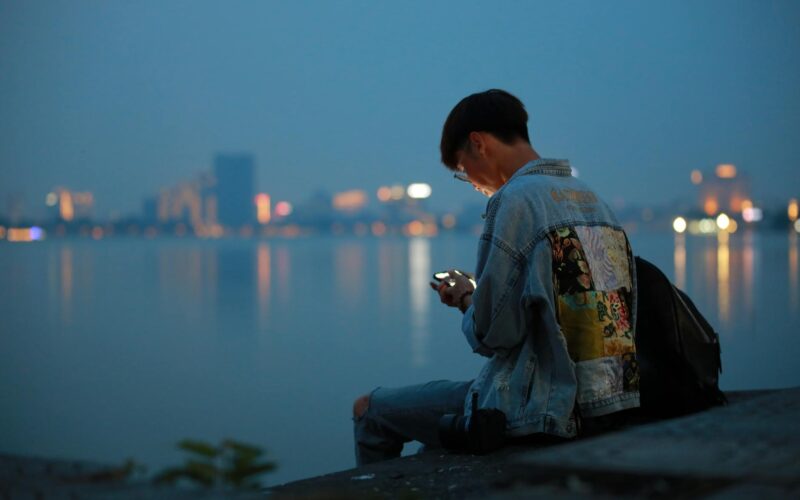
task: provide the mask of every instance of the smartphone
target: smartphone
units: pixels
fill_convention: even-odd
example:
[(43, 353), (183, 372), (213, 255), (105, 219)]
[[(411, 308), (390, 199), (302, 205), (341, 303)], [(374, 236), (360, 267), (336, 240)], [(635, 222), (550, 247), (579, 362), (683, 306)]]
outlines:
[[(441, 271), (433, 274), (433, 279), (439, 282), (446, 281), (449, 286), (453, 286), (455, 282), (452, 279), (447, 271)], [(474, 289), (476, 286), (476, 282), (473, 276), (469, 273), (462, 271), (458, 270), (454, 270), (455, 273), (459, 274), (468, 278)]]
[(450, 278), (450, 275), (448, 271), (440, 271), (442, 272), (437, 272), (433, 274), (433, 279), (437, 281), (438, 282), (440, 282), (449, 278)]

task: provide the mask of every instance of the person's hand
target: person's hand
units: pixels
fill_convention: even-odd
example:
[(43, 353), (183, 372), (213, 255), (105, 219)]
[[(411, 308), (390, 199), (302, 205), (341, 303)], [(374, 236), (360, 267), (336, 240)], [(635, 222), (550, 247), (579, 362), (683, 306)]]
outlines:
[(440, 301), (450, 307), (456, 307), (464, 313), (471, 303), (472, 294), (475, 288), (469, 278), (460, 273), (455, 270), (448, 270), (450, 277), (438, 283), (431, 282), (430, 286), (439, 293)]

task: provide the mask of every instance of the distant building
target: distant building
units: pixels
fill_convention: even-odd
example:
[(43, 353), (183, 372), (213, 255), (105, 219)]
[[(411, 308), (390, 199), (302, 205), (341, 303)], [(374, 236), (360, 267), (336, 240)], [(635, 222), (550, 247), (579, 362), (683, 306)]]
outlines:
[(199, 181), (199, 185), (202, 209), (202, 219), (205, 226), (209, 228), (215, 227), (219, 224), (217, 212), (216, 180), (210, 172), (205, 172), (200, 175)]
[(202, 213), (201, 200), (199, 192), (199, 186), (197, 181), (181, 182), (170, 190), (169, 195), (169, 220), (178, 223), (186, 224), (196, 228), (202, 225)]
[(214, 170), (216, 198), (216, 216), (218, 221), (222, 226), (236, 228), (255, 223), (255, 205), (254, 201), (255, 189), (255, 172), (254, 159), (252, 154), (243, 154), (217, 154), (214, 160)]
[(147, 225), (156, 225), (159, 221), (159, 199), (155, 196), (151, 196), (144, 199), (142, 203), (142, 221)]
[(734, 165), (722, 164), (717, 166), (713, 174), (709, 175), (692, 175), (692, 182), (700, 187), (699, 198), (700, 207), (707, 216), (714, 216), (721, 212), (734, 213), (739, 213), (751, 203), (751, 185), (749, 177), (745, 174), (738, 172)]
[(91, 219), (93, 215), (94, 197), (91, 192), (75, 192), (63, 187), (55, 187), (46, 197), (46, 204), (50, 215), (61, 221), (66, 222), (85, 220)]
[(143, 219), (146, 224), (155, 225), (176, 225), (186, 228), (190, 228), (198, 235), (203, 236), (208, 235), (217, 230), (217, 216), (215, 184), (214, 176), (209, 173), (201, 173), (196, 178), (186, 181), (182, 181), (173, 186), (162, 188), (158, 195), (145, 199), (143, 205)]

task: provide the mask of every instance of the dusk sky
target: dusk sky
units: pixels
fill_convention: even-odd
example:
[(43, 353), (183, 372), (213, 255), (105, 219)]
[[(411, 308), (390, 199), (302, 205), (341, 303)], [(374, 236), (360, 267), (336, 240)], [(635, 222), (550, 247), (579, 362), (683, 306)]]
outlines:
[(689, 171), (731, 162), (753, 177), (757, 201), (783, 201), (800, 193), (800, 1), (529, 2), (354, 2), (58, 1), (0, 0), (0, 214), (10, 193), (23, 194), (28, 214), (43, 206), (46, 193), (55, 186), (95, 192), (97, 217), (139, 212), (142, 198), (210, 168), (215, 152), (252, 152), (257, 160), (258, 190), (298, 203), (314, 192), (361, 188), (373, 193), (383, 183), (429, 182), (433, 187), (432, 207), (445, 209), (481, 197), (453, 177), (439, 162), (438, 146), (442, 124), (449, 110), (465, 95), (496, 86), (511, 91), (527, 104), (533, 145), (542, 156), (570, 159), (585, 180), (608, 199), (637, 203), (666, 203), (690, 191)]

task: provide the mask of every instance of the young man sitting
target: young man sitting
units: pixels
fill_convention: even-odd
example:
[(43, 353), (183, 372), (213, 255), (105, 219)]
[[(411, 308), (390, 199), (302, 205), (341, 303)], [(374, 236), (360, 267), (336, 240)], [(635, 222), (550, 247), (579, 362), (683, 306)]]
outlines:
[(634, 344), (636, 283), (633, 257), (627, 236), (607, 205), (593, 191), (573, 176), (568, 161), (541, 158), (530, 144), (525, 107), (516, 97), (502, 90), (491, 90), (467, 96), (453, 108), (444, 124), (441, 141), (441, 160), (458, 178), (469, 182), (479, 191), (489, 196), (475, 275), (477, 287), (466, 276), (451, 270), (449, 279), (435, 286), (442, 302), (463, 312), (462, 331), (473, 351), (489, 359), (475, 380), (462, 382), (441, 381), (395, 389), (379, 388), (354, 402), (356, 457), (359, 465), (399, 456), (404, 443), (415, 439), (431, 447), (441, 446), (437, 425), (444, 414), (471, 415), (474, 393), (480, 408), (496, 408), (506, 415), (505, 435), (511, 438), (541, 434), (567, 438), (575, 437), (580, 419), (592, 419), (639, 406), (638, 373)]

